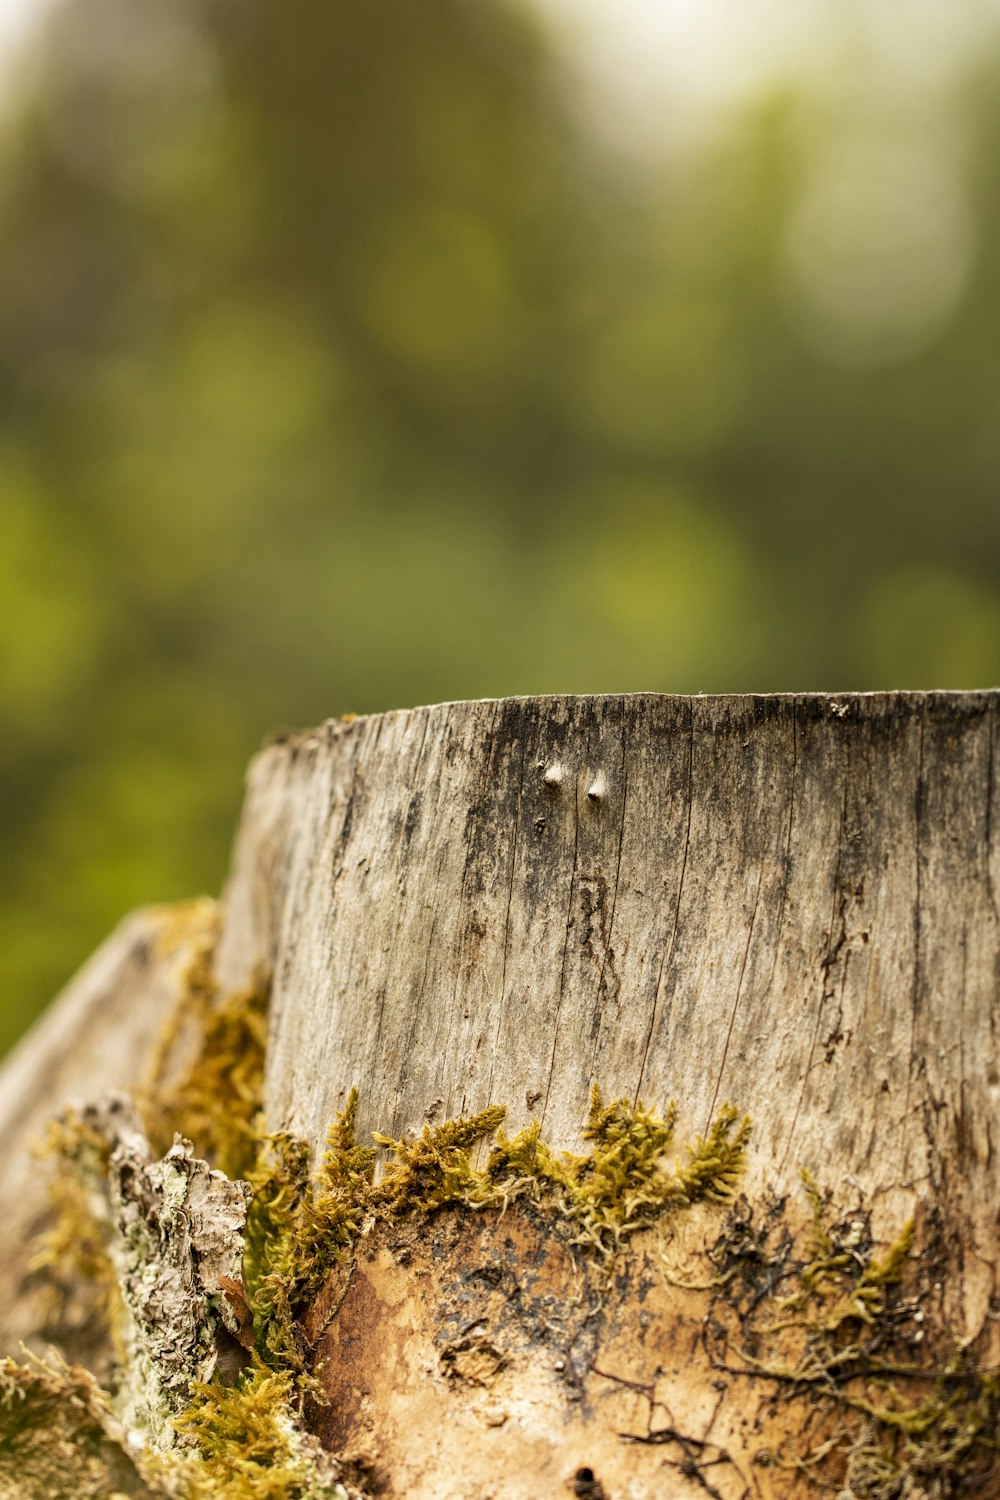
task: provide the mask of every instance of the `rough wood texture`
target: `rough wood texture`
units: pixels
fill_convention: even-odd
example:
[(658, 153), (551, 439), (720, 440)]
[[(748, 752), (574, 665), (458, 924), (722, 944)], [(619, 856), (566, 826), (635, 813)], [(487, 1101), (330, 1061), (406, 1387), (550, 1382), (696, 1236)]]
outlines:
[(997, 1052), (1000, 844), (992, 807), (997, 761), (997, 693), (791, 697), (559, 697), (451, 704), (327, 725), (268, 748), (252, 766), (219, 956), (225, 983), (237, 987), (262, 962), (275, 976), (267, 1075), (267, 1118), (320, 1146), (330, 1118), (357, 1084), (362, 1129), (416, 1130), (431, 1108), (444, 1117), (505, 1103), (512, 1128), (537, 1117), (556, 1146), (579, 1145), (591, 1079), (609, 1093), (676, 1101), (689, 1131), (703, 1130), (726, 1098), (753, 1116), (750, 1186), (820, 1168), (835, 1193), (859, 1184), (888, 1228), (901, 1222), (919, 1195), (934, 1192), (969, 1246), (962, 1281), (969, 1331), (982, 1325), (995, 1284), (1000, 1064)]

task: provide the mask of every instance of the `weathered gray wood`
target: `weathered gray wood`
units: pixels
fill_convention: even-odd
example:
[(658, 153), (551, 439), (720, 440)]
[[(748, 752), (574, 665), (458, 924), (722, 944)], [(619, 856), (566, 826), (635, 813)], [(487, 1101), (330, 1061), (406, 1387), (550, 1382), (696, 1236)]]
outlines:
[(802, 1167), (820, 1172), (835, 1192), (857, 1184), (877, 1204), (877, 1227), (897, 1227), (919, 1196), (934, 1192), (969, 1246), (963, 1290), (969, 1332), (981, 1325), (996, 1287), (998, 924), (999, 841), (994, 816), (996, 693), (693, 698), (650, 696), (521, 699), (452, 704), (327, 725), (268, 748), (253, 765), (226, 906), (220, 961), (225, 984), (238, 986), (260, 961), (273, 971), (275, 988), (267, 1074), (267, 1117), (319, 1145), (352, 1084), (361, 1090), (361, 1129), (416, 1130), (435, 1103), (442, 1117), (503, 1102), (513, 1128), (537, 1116), (556, 1145), (579, 1144), (591, 1079), (610, 1093), (678, 1101), (681, 1121), (697, 1132), (727, 1098), (754, 1118), (749, 1184), (794, 1183)]

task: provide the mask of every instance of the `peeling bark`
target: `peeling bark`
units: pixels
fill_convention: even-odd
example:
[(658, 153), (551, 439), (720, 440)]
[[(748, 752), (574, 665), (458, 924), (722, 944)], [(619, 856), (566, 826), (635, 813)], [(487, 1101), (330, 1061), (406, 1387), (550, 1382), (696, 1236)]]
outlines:
[(246, 1182), (232, 1182), (194, 1156), (192, 1143), (179, 1137), (161, 1161), (154, 1161), (144, 1132), (127, 1096), (112, 1095), (80, 1112), (82, 1125), (105, 1142), (109, 1152), (106, 1176), (92, 1186), (95, 1197), (106, 1183), (107, 1246), (121, 1300), (124, 1382), (116, 1405), (127, 1430), (154, 1451), (168, 1451), (175, 1446), (175, 1420), (189, 1404), (192, 1381), (210, 1381), (219, 1361), (220, 1341), (226, 1351), (240, 1328), (224, 1293), (226, 1280), (237, 1282), (242, 1273), (243, 1234), (250, 1191)]

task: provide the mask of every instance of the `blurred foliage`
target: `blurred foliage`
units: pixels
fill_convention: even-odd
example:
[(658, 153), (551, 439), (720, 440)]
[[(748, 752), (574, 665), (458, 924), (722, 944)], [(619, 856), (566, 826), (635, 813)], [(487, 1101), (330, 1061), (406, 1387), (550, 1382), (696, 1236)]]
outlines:
[(34, 70), (0, 120), (0, 684), (4, 715), (0, 785), (8, 852), (0, 878), (0, 1046), (10, 1041), (126, 908), (220, 886), (247, 759), (268, 729), (354, 710), (520, 692), (985, 686), (1000, 678), (1000, 222), (997, 57), (984, 54), (933, 114), (789, 86), (732, 113), (699, 147), (626, 162), (571, 109), (550, 40), (529, 13), (480, 0), (284, 0), (67, 0), (47, 24)]

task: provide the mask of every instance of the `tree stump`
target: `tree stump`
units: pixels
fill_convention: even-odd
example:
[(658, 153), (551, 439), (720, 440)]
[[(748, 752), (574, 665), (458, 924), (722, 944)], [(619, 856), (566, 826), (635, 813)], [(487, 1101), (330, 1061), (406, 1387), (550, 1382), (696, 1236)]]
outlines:
[[(389, 1214), (372, 1199), (356, 1233), (295, 1314), (300, 1359), (317, 1381), (303, 1420), (366, 1492), (394, 1497), (711, 1496), (1000, 1494), (992, 1447), (998, 1390), (998, 1013), (1000, 840), (994, 822), (996, 692), (751, 697), (553, 697), (458, 703), (339, 722), (271, 744), (253, 763), (213, 963), (219, 997), (271, 979), (263, 1106), (268, 1128), (304, 1140), (318, 1165), (331, 1122), (356, 1100), (357, 1140), (383, 1135), (375, 1178), (396, 1183), (422, 1138), (435, 1161)], [(490, 1155), (496, 1105), (517, 1151)], [(473, 1115), (483, 1126), (459, 1140), (448, 1124)], [(31, 1072), (30, 1040), (15, 1067)]]

